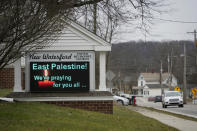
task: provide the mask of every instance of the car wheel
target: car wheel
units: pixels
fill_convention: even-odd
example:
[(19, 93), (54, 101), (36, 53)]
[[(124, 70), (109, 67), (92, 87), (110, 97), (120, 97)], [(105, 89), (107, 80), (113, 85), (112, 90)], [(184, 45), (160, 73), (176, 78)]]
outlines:
[(118, 103), (122, 105), (124, 105), (123, 101), (121, 100), (117, 100), (117, 104)]
[(162, 107), (165, 108), (165, 106), (166, 105), (162, 104)]
[(182, 104), (180, 105), (179, 106), (179, 107), (183, 107), (183, 104)]

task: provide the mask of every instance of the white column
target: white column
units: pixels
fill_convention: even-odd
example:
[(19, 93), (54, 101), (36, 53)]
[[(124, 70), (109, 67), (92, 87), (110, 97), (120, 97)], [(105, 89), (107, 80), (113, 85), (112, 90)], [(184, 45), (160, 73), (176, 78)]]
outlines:
[(14, 90), (12, 91), (17, 92), (22, 92), (21, 79), (21, 59), (18, 59), (14, 64)]
[(99, 73), (100, 76), (99, 83), (100, 81), (99, 86), (99, 91), (106, 91), (106, 52), (100, 52), (100, 55), (99, 60), (100, 58), (99, 65), (100, 65), (99, 69), (100, 75)]

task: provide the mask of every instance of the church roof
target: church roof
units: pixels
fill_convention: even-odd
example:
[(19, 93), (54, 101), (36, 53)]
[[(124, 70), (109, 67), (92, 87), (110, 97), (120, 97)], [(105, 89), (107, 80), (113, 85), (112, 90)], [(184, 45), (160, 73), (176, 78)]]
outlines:
[[(139, 74), (142, 75), (145, 81), (148, 82), (160, 82), (160, 73), (143, 73)], [(169, 78), (170, 74), (168, 73), (162, 73), (162, 79), (163, 81)], [(173, 73), (172, 76), (173, 77), (174, 77)]]
[(72, 21), (68, 22), (67, 23), (67, 24), (56, 39), (56, 40), (47, 46), (44, 50), (86, 50), (103, 51), (111, 51), (111, 44), (106, 41), (100, 37), (91, 32), (82, 26)]
[[(161, 85), (159, 84), (147, 84), (147, 87), (151, 89), (158, 89), (156, 88), (161, 89)], [(163, 88), (168, 88), (168, 86), (163, 84), (162, 85)]]

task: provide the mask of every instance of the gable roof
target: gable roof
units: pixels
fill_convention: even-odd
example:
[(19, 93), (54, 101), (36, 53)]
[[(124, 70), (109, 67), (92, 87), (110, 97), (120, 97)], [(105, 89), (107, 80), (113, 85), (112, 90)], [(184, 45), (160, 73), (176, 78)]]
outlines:
[(43, 49), (46, 50), (86, 50), (103, 51), (111, 51), (111, 44), (107, 42), (100, 37), (94, 34), (82, 26), (72, 21), (70, 21), (66, 26), (61, 32), (57, 39), (45, 48)]
[[(160, 84), (147, 84), (146, 86), (151, 89), (161, 89), (161, 88)], [(162, 85), (163, 88), (168, 88), (168, 86), (163, 84)]]
[[(160, 82), (160, 73), (143, 73), (139, 74), (142, 75), (145, 81), (148, 82)], [(163, 81), (164, 81), (168, 79), (170, 74), (168, 73), (162, 73), (162, 77)], [(172, 73), (172, 77), (174, 77), (175, 78), (173, 74)]]

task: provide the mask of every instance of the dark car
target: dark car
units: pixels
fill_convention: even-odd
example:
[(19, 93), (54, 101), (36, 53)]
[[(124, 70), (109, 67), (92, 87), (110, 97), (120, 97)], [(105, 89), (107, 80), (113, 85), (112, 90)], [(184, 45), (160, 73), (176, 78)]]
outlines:
[(162, 96), (156, 96), (154, 101), (155, 103), (158, 102), (162, 102)]
[(153, 96), (149, 97), (148, 96), (148, 101), (155, 101), (155, 97), (151, 97)]

